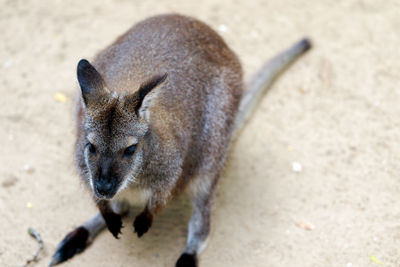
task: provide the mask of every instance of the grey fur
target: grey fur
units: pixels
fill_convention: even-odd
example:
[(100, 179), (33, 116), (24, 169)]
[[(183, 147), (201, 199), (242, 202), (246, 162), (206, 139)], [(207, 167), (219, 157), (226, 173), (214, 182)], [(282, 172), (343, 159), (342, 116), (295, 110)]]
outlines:
[[(76, 163), (82, 179), (92, 193), (105, 220), (101, 220), (98, 215), (83, 225), (89, 230), (91, 241), (105, 224), (117, 238), (120, 219), (108, 202), (127, 188), (136, 188), (144, 192), (147, 202), (143, 212), (135, 220), (135, 229), (139, 236), (147, 231), (156, 213), (165, 206), (169, 199), (189, 188), (193, 198), (193, 213), (189, 225), (187, 244), (183, 255), (193, 257), (193, 263), (204, 248), (210, 231), (211, 209), (220, 174), (232, 141), (232, 135), (248, 118), (273, 78), (286, 66), (306, 50), (304, 45), (284, 52), (261, 72), (261, 76), (242, 99), (243, 87), (241, 64), (235, 55), (228, 47), (219, 35), (206, 25), (192, 18), (178, 15), (163, 15), (150, 18), (137, 24), (114, 43), (99, 53), (93, 61), (93, 66), (86, 61), (80, 61), (78, 68), (78, 76), (82, 92), (77, 104), (77, 126)], [(133, 156), (127, 158), (125, 149), (137, 141), (136, 150)], [(153, 77), (165, 77), (158, 83)], [(154, 86), (149, 91), (149, 84)]]

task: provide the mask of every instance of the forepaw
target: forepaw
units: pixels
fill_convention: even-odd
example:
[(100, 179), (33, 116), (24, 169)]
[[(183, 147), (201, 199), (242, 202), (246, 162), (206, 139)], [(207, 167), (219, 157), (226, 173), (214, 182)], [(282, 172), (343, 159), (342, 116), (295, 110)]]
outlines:
[(178, 267), (197, 267), (197, 259), (196, 255), (193, 254), (183, 253), (178, 260), (175, 266)]
[(89, 234), (88, 230), (83, 227), (79, 227), (73, 231), (68, 234), (61, 242), (57, 247), (56, 251), (52, 258), (51, 262), (49, 266), (54, 266), (67, 260), (71, 258), (76, 254), (81, 253), (88, 245)]
[(108, 213), (104, 218), (108, 229), (116, 239), (120, 238), (118, 236), (121, 232), (122, 224), (122, 220), (121, 216), (115, 213)]
[(134, 221), (134, 229), (137, 234), (139, 238), (145, 233), (148, 231), (152, 224), (152, 222), (153, 218), (151, 214), (147, 212), (143, 212), (137, 216)]

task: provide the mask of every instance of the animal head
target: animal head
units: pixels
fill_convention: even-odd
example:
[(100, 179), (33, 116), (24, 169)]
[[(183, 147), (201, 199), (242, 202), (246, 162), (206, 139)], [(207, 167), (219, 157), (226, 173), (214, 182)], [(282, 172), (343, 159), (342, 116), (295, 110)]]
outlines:
[(87, 170), (88, 181), (96, 197), (102, 199), (110, 199), (134, 180), (135, 175), (140, 169), (142, 161), (141, 141), (149, 130), (147, 110), (145, 99), (153, 89), (165, 81), (167, 74), (151, 77), (138, 88), (134, 93), (117, 95), (109, 89), (98, 71), (86, 60), (82, 59), (78, 64), (77, 75), (82, 94), (84, 136), (83, 156)]

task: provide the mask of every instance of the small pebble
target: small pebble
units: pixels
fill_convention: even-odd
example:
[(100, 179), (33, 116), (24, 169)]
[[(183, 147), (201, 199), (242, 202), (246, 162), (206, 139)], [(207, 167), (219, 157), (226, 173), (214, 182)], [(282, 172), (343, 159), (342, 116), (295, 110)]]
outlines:
[(383, 265), (383, 262), (382, 262), (375, 257), (376, 256), (371, 255), (370, 258), (371, 261), (377, 264), (382, 265)]
[(293, 162), (292, 164), (292, 168), (294, 172), (301, 172), (302, 170), (302, 165), (298, 162)]
[(220, 26), (219, 24), (218, 30), (221, 32), (227, 32), (229, 29), (229, 27), (223, 24), (221, 24)]
[(26, 206), (26, 207), (30, 209), (33, 208), (33, 204), (30, 202), (28, 202)]
[(29, 175), (30, 174), (34, 173), (34, 171), (35, 171), (33, 167), (28, 164), (25, 164), (23, 168), (25, 172), (26, 171)]
[(18, 181), (18, 178), (14, 176), (10, 176), (9, 178), (5, 179), (2, 183), (2, 187), (6, 188), (14, 186)]
[(3, 68), (8, 68), (12, 66), (13, 64), (13, 60), (7, 60), (7, 61), (3, 63)]
[(299, 89), (300, 93), (304, 94), (308, 93), (308, 90), (304, 87), (300, 87)]
[(296, 226), (297, 226), (305, 230), (306, 230), (310, 231), (314, 229), (315, 227), (314, 225), (310, 223), (306, 223), (298, 221), (296, 221)]
[(346, 267), (352, 267), (352, 263), (350, 262), (346, 264)]
[(64, 94), (60, 93), (56, 93), (54, 96), (55, 100), (58, 102), (65, 103), (67, 100), (67, 98)]

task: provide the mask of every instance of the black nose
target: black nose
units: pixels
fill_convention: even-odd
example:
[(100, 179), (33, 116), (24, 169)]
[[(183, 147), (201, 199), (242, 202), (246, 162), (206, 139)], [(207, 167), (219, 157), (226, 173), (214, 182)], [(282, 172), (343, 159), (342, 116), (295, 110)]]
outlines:
[(109, 181), (106, 180), (108, 179), (100, 179), (95, 182), (95, 187), (97, 191), (100, 195), (105, 196), (109, 195), (111, 192), (112, 187), (113, 189), (113, 184)]

